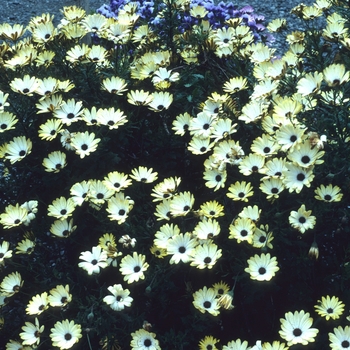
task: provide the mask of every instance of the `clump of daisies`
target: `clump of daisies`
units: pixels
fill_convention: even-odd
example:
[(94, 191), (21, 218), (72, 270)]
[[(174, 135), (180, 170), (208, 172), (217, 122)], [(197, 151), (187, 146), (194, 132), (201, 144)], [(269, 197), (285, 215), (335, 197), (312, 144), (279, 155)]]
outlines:
[[(64, 7), (57, 27), (49, 13), (32, 18), (28, 26), (0, 24), (0, 236), (0, 302), (4, 335), (0, 341), (0, 348), (40, 347), (45, 341), (58, 348), (108, 348), (157, 349), (163, 348), (284, 349), (298, 344), (322, 347), (328, 333), (330, 348), (349, 347), (349, 329), (344, 320), (348, 311), (345, 283), (350, 272), (348, 239), (349, 231), (349, 147), (350, 71), (349, 6), (341, 1), (318, 0), (312, 5), (300, 4), (291, 11), (306, 23), (307, 31), (290, 31), (284, 19), (275, 19), (265, 28), (262, 16), (257, 16), (250, 6), (239, 8), (231, 3), (169, 1), (112, 2), (92, 15), (75, 6)], [(280, 54), (271, 43), (271, 35), (277, 31), (285, 34), (289, 50)], [(226, 329), (236, 330), (231, 340), (221, 336)]]

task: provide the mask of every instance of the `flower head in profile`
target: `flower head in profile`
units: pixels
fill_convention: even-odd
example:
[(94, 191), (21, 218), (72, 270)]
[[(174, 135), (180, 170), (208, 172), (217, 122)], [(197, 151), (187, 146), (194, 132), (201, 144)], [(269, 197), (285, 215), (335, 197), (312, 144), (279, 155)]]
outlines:
[(2, 241), (2, 242), (0, 245), (0, 267), (4, 265), (5, 263), (5, 259), (12, 257), (12, 250), (8, 249), (10, 248), (10, 243), (6, 241)]
[(143, 166), (139, 166), (139, 167), (132, 170), (131, 173), (130, 177), (136, 181), (146, 183), (151, 183), (155, 181), (158, 177), (158, 173), (157, 172), (153, 172), (153, 168), (147, 168)]
[(15, 125), (17, 124), (18, 120), (15, 116), (14, 114), (7, 112), (2, 111), (1, 108), (2, 105), (1, 100), (1, 91), (0, 93), (0, 134), (6, 131), (13, 129), (15, 129)]
[(11, 205), (6, 206), (5, 208), (5, 212), (0, 215), (0, 223), (3, 225), (4, 229), (7, 229), (18, 226), (25, 222), (28, 218), (28, 210), (17, 203), (15, 206)]
[(149, 264), (144, 260), (146, 259), (145, 255), (138, 254), (134, 251), (132, 255), (127, 255), (123, 257), (120, 263), (120, 270), (121, 274), (125, 277), (123, 279), (129, 284), (133, 283), (145, 278), (144, 273), (148, 268)]
[(45, 171), (48, 172), (52, 172), (57, 173), (67, 165), (66, 158), (66, 154), (60, 151), (56, 151), (49, 153), (47, 158), (44, 158), (42, 165), (45, 167)]
[(31, 77), (28, 75), (24, 75), (23, 79), (19, 78), (15, 78), (10, 84), (11, 89), (15, 92), (19, 93), (23, 95), (32, 96), (33, 94), (36, 90), (39, 84), (39, 83), (36, 77)]
[(320, 186), (316, 188), (315, 193), (316, 193), (315, 198), (322, 201), (327, 202), (338, 202), (342, 200), (343, 194), (342, 195), (341, 190), (338, 186), (330, 184), (326, 186), (322, 184)]
[(61, 349), (70, 349), (74, 344), (79, 342), (79, 340), (82, 336), (81, 326), (73, 321), (65, 320), (61, 321), (57, 321), (54, 326), (51, 330), (50, 337), (52, 341), (53, 346), (57, 347)]
[(272, 257), (269, 253), (265, 254), (263, 252), (260, 256), (256, 254), (248, 260), (248, 266), (245, 270), (245, 272), (249, 273), (251, 279), (259, 281), (268, 281), (272, 279), (275, 275), (275, 273), (280, 269), (277, 265), (277, 261), (276, 257)]
[(250, 349), (248, 346), (248, 342), (245, 340), (238, 339), (236, 340), (230, 341), (227, 345), (223, 346), (222, 350), (246, 350)]
[(202, 313), (208, 312), (214, 316), (218, 315), (220, 311), (219, 310), (220, 307), (218, 303), (217, 295), (216, 291), (212, 288), (208, 288), (205, 286), (201, 289), (197, 291), (193, 294), (194, 301), (193, 302), (194, 307), (200, 311)]
[(155, 338), (157, 334), (148, 331), (144, 329), (140, 329), (130, 334), (132, 337), (131, 343), (130, 341), (131, 350), (160, 350), (159, 341)]
[(113, 295), (104, 296), (103, 300), (106, 304), (110, 306), (110, 308), (116, 311), (120, 311), (124, 309), (126, 307), (130, 307), (133, 300), (133, 298), (129, 296), (131, 292), (127, 289), (123, 289), (121, 284), (114, 284), (113, 286), (109, 286), (108, 288), (109, 292)]
[(197, 246), (192, 253), (191, 266), (195, 266), (199, 269), (203, 269), (206, 268), (210, 269), (214, 266), (216, 262), (222, 255), (222, 250), (217, 248), (219, 247), (216, 244), (209, 242)]
[(288, 346), (291, 346), (297, 344), (307, 345), (310, 342), (314, 342), (319, 330), (315, 328), (311, 328), (313, 320), (308, 313), (303, 310), (299, 311), (285, 313), (285, 318), (280, 318), (281, 325), (281, 329), (279, 333), (282, 338), (287, 341)]
[(314, 94), (318, 92), (321, 86), (321, 85), (323, 78), (323, 74), (318, 72), (310, 72), (312, 73), (307, 73), (304, 77), (300, 79), (297, 85), (297, 92), (301, 94), (302, 96), (306, 96)]
[(133, 207), (134, 203), (134, 202), (129, 196), (125, 196), (123, 192), (118, 192), (108, 200), (108, 206), (106, 209), (109, 214), (108, 216), (110, 220), (114, 220), (118, 222), (118, 224), (120, 224), (124, 223), (127, 218), (129, 213)]
[(101, 247), (97, 246), (93, 247), (92, 248), (92, 252), (88, 251), (82, 252), (79, 258), (80, 259), (85, 261), (79, 263), (78, 266), (82, 268), (87, 271), (89, 275), (96, 274), (100, 273), (100, 270), (106, 268), (108, 265), (107, 258), (107, 254)]
[(47, 292), (45, 292), (36, 295), (32, 297), (32, 298), (28, 304), (26, 309), (26, 313), (29, 315), (39, 315), (49, 307), (49, 303), (48, 296)]
[(13, 140), (8, 143), (6, 147), (6, 151), (5, 158), (9, 160), (10, 160), (11, 164), (13, 164), (24, 159), (27, 155), (31, 153), (32, 149), (32, 142), (28, 137), (28, 139), (24, 136), (20, 136), (18, 137), (14, 137)]
[(169, 108), (169, 107), (173, 101), (173, 95), (168, 92), (155, 92), (150, 96), (152, 96), (152, 100), (148, 105), (149, 109), (153, 110), (155, 112), (161, 112)]
[(55, 288), (51, 289), (48, 297), (48, 301), (50, 305), (50, 306), (57, 307), (64, 307), (69, 303), (72, 301), (72, 296), (69, 291), (69, 286), (68, 284), (64, 286), (62, 285), (57, 285)]
[(345, 305), (340, 301), (338, 297), (332, 296), (334, 297), (330, 297), (328, 294), (326, 297), (322, 297), (322, 299), (318, 301), (319, 305), (315, 305), (315, 309), (318, 314), (323, 317), (328, 321), (329, 319), (333, 319), (333, 320), (337, 319), (343, 314)]
[(19, 272), (13, 272), (5, 277), (2, 281), (0, 285), (0, 291), (1, 295), (5, 295), (5, 296), (9, 297), (19, 292), (23, 284), (23, 281), (21, 276)]
[(38, 345), (40, 342), (40, 337), (44, 330), (44, 325), (40, 326), (39, 322), (37, 318), (35, 318), (35, 324), (34, 324), (30, 322), (25, 322), (25, 324), (22, 328), (23, 332), (22, 331), (19, 335), (22, 340), (22, 344), (25, 345), (34, 345), (34, 344)]
[(51, 225), (50, 230), (51, 234), (52, 234), (57, 237), (64, 238), (66, 238), (70, 236), (72, 232), (74, 232), (77, 226), (74, 226), (73, 221), (73, 219), (69, 220), (68, 219), (64, 219), (62, 220), (55, 220), (53, 224)]

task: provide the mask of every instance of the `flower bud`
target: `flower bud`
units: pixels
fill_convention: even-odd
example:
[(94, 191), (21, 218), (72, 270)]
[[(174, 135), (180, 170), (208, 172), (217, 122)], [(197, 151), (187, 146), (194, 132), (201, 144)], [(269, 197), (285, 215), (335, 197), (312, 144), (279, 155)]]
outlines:
[(308, 254), (311, 259), (313, 259), (317, 260), (319, 256), (319, 249), (317, 243), (314, 241), (311, 246)]

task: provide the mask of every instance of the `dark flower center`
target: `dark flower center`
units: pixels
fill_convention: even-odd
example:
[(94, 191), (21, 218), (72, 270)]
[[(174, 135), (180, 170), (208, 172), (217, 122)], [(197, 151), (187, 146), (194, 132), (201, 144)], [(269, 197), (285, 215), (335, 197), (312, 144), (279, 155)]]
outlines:
[(65, 296), (61, 298), (61, 303), (63, 304), (67, 302), (67, 296), (66, 298)]
[(303, 224), (306, 222), (306, 218), (304, 217), (299, 217), (299, 221), (302, 225)]
[(64, 230), (62, 233), (63, 236), (68, 236), (69, 234), (69, 230)]
[(302, 163), (306, 164), (310, 162), (310, 160), (311, 160), (309, 156), (303, 156), (301, 159)]
[(52, 136), (56, 134), (56, 130), (51, 130), (50, 132), (50, 136), (51, 134)]
[(23, 150), (22, 149), (19, 153), (19, 157), (20, 156), (22, 157), (26, 155), (26, 152)]
[(290, 141), (293, 142), (295, 142), (297, 140), (297, 136), (293, 135), (290, 137)]
[(215, 180), (218, 182), (220, 182), (222, 178), (222, 176), (220, 175), (216, 175)]
[(331, 314), (335, 311), (331, 308), (328, 308), (327, 311), (328, 314)]
[(74, 113), (68, 113), (67, 116), (68, 119), (73, 119), (75, 117)]
[(100, 193), (98, 193), (96, 197), (98, 198), (96, 199), (103, 199), (104, 198), (104, 194)]
[(91, 262), (92, 265), (96, 265), (98, 263), (97, 259), (93, 259)]
[(164, 105), (158, 105), (157, 108), (159, 110), (163, 110), (164, 109)]
[(209, 264), (212, 260), (210, 257), (207, 257), (203, 260), (205, 264)]
[(186, 211), (187, 211), (191, 208), (187, 205), (185, 206), (184, 206), (183, 210)]
[(1, 124), (0, 128), (3, 130), (7, 128), (7, 124), (3, 123), (4, 124)]
[(266, 269), (264, 267), (260, 267), (258, 271), (260, 275), (261, 274), (262, 275), (266, 273)]
[(150, 347), (152, 345), (152, 341), (148, 338), (144, 340), (144, 346), (146, 347)]
[(341, 346), (344, 348), (349, 348), (350, 346), (350, 345), (349, 341), (345, 340), (343, 342), (342, 340)]
[(118, 214), (122, 216), (125, 215), (126, 211), (124, 209), (120, 209), (118, 213)]
[(141, 267), (137, 265), (138, 266), (135, 266), (133, 270), (134, 270), (135, 274), (136, 273), (140, 272), (141, 268)]
[(45, 35), (45, 39), (49, 39), (51, 35), (48, 33)]
[(23, 91), (23, 93), (28, 93), (29, 91), (29, 89), (28, 88), (24, 88)]
[(274, 187), (271, 189), (271, 193), (275, 194), (278, 193), (278, 188)]
[(271, 151), (270, 147), (265, 147), (263, 150), (264, 153), (269, 153)]
[(114, 183), (114, 187), (117, 188), (121, 187), (120, 186), (120, 183), (116, 183), (118, 182)]
[(304, 181), (305, 179), (305, 175), (303, 173), (299, 173), (296, 178), (297, 178), (298, 181)]
[(328, 194), (327, 193), (324, 197), (325, 200), (328, 201), (332, 199), (332, 196)]
[(297, 328), (293, 330), (293, 334), (296, 338), (297, 337), (301, 336), (302, 332), (299, 328)]
[(253, 166), (252, 166), (251, 170), (254, 172), (258, 171), (258, 167), (255, 165)]
[(206, 130), (209, 128), (209, 124), (207, 123), (203, 125), (203, 129)]
[(281, 176), (283, 174), (281, 172), (277, 172), (276, 171), (275, 176)]
[(216, 214), (215, 211), (212, 210), (208, 213), (212, 216)]
[(16, 219), (14, 222), (14, 224), (19, 224), (21, 222), (20, 219)]
[(84, 145), (81, 145), (81, 149), (84, 151), (85, 151), (89, 148), (88, 147), (86, 144), (82, 144)]
[(243, 230), (240, 232), (242, 237), (248, 236), (246, 235), (248, 234), (247, 230)]
[(44, 310), (45, 306), (44, 305), (40, 305), (38, 309), (39, 310)]
[(204, 308), (210, 308), (211, 306), (211, 302), (209, 301), (205, 301), (203, 304)]
[(116, 298), (116, 299), (118, 302), (122, 300), (122, 298), (119, 294)]
[(206, 151), (206, 147), (202, 146), (200, 149), (201, 153), (202, 152)]
[(238, 197), (243, 198), (245, 195), (245, 193), (243, 192), (239, 192), (238, 195)]
[(70, 340), (72, 339), (72, 335), (70, 333), (66, 333), (64, 336), (65, 340), (69, 341)]
[(184, 253), (186, 252), (186, 248), (183, 246), (182, 246), (178, 248), (179, 253), (183, 254)]
[(266, 237), (264, 236), (260, 236), (259, 238), (259, 242), (262, 243), (264, 243), (266, 241)]

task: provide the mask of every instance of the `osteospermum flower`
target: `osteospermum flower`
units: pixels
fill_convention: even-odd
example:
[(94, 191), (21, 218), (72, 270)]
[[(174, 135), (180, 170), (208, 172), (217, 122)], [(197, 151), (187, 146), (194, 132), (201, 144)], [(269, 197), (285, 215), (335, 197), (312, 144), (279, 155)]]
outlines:
[(127, 90), (126, 88), (127, 84), (125, 80), (119, 77), (115, 76), (112, 76), (114, 77), (104, 79), (102, 82), (102, 89), (107, 91), (113, 94), (120, 95)]
[(248, 176), (254, 173), (260, 172), (264, 165), (265, 161), (265, 157), (257, 154), (252, 153), (247, 156), (240, 162), (238, 166), (240, 171), (243, 175)]
[(216, 343), (220, 342), (218, 341), (220, 340), (216, 339), (212, 336), (207, 336), (200, 340), (199, 345), (199, 349), (201, 350), (205, 350), (209, 349), (213, 350), (217, 350)]
[(330, 318), (334, 320), (337, 319), (343, 314), (345, 305), (340, 301), (338, 297), (332, 296), (334, 297), (330, 297), (328, 294), (326, 297), (322, 297), (322, 299), (318, 301), (319, 305), (315, 305), (315, 309), (318, 314), (323, 317), (328, 321)]
[(253, 237), (253, 241), (252, 243), (253, 247), (259, 248), (263, 248), (268, 247), (266, 248), (272, 249), (273, 247), (272, 243), (271, 243), (274, 238), (272, 232), (269, 232), (269, 226), (267, 225), (260, 225), (260, 228), (256, 227), (254, 231)]
[(23, 281), (21, 275), (17, 272), (13, 272), (5, 277), (2, 281), (0, 285), (0, 292), (1, 294), (7, 296), (5, 297), (9, 297), (19, 292), (23, 284)]
[(53, 328), (51, 328), (50, 338), (51, 338), (53, 346), (57, 347), (61, 349), (70, 349), (74, 344), (79, 342), (79, 340), (82, 336), (82, 332), (80, 324), (75, 324), (73, 320), (71, 321), (65, 320), (56, 322)]
[(243, 342), (241, 339), (237, 339), (237, 340), (230, 341), (227, 345), (223, 346), (222, 350), (248, 350), (248, 342), (244, 340)]
[(324, 161), (320, 158), (324, 155), (325, 151), (321, 151), (316, 147), (312, 147), (311, 143), (307, 141), (301, 144), (300, 144), (298, 148), (294, 148), (291, 152), (289, 152), (287, 156), (289, 160), (290, 160), (295, 164), (301, 167), (307, 168), (312, 166), (316, 164), (322, 164)]
[(83, 113), (83, 109), (82, 102), (80, 101), (75, 101), (74, 99), (70, 99), (68, 100), (63, 102), (58, 109), (55, 110), (53, 114), (57, 118), (64, 124), (68, 126), (72, 123), (77, 121), (81, 119), (80, 115)]
[(57, 173), (67, 165), (65, 152), (64, 153), (60, 151), (56, 151), (49, 153), (47, 158), (44, 158), (42, 165), (45, 167), (45, 171), (48, 172), (52, 172)]
[(138, 106), (142, 106), (147, 105), (152, 101), (154, 97), (148, 92), (143, 90), (137, 90), (133, 91), (130, 91), (127, 95), (127, 100), (130, 104)]
[(104, 178), (103, 183), (107, 188), (116, 192), (123, 190), (131, 185), (132, 181), (128, 178), (128, 175), (121, 172), (115, 171), (108, 173)]
[(16, 249), (16, 254), (31, 254), (34, 250), (35, 245), (35, 241), (29, 240), (31, 239), (26, 238), (17, 244)]
[(140, 329), (135, 332), (131, 333), (132, 339), (130, 343), (131, 349), (132, 350), (159, 350), (161, 349), (159, 345), (159, 343), (157, 339), (155, 339), (156, 335), (157, 334), (153, 333), (147, 331), (143, 329)]
[(14, 126), (17, 124), (18, 120), (14, 114), (7, 112), (5, 112), (1, 111), (1, 101), (0, 104), (0, 133), (4, 133), (3, 132), (16, 128)]
[(346, 68), (345, 65), (341, 64), (331, 64), (324, 69), (323, 72), (324, 79), (328, 85), (328, 86), (332, 87), (340, 85), (345, 83), (349, 81), (350, 77), (350, 73), (349, 71), (345, 72)]
[(70, 216), (71, 216), (75, 208), (75, 205), (74, 201), (70, 198), (66, 199), (65, 197), (61, 197), (54, 200), (50, 206), (49, 204), (48, 211), (48, 216), (52, 216), (58, 219), (62, 220), (66, 219)]
[(131, 173), (130, 177), (136, 181), (146, 183), (151, 183), (155, 181), (158, 177), (158, 173), (157, 172), (153, 172), (153, 168), (148, 168), (141, 166), (139, 166), (139, 167), (132, 170)]
[(72, 185), (71, 189), (70, 187), (70, 192), (71, 198), (75, 204), (75, 205), (80, 206), (86, 201), (89, 199), (90, 189), (90, 181), (82, 181)]
[(184, 234), (180, 233), (174, 235), (167, 241), (166, 246), (167, 251), (168, 255), (172, 255), (172, 256), (169, 262), (171, 264), (177, 264), (181, 261), (185, 263), (189, 262), (194, 251), (194, 249), (197, 245), (197, 241), (188, 233)]
[(124, 223), (128, 216), (128, 214), (133, 207), (134, 203), (135, 202), (129, 198), (131, 197), (126, 196), (121, 192), (116, 192), (115, 195), (108, 200), (108, 205), (107, 209), (106, 209), (109, 214), (108, 216), (111, 220), (115, 220), (120, 224)]
[(64, 286), (62, 285), (58, 285), (54, 288), (50, 290), (50, 293), (48, 297), (48, 301), (51, 307), (64, 307), (69, 303), (70, 303), (72, 299), (72, 295), (69, 292), (69, 286), (68, 284)]
[(211, 219), (205, 219), (202, 221), (198, 222), (198, 223), (195, 227), (192, 233), (199, 239), (206, 239), (204, 240), (210, 239), (216, 236), (220, 233), (220, 226), (217, 220), (213, 219), (209, 218)]
[(289, 148), (292, 151), (294, 148), (302, 142), (303, 135), (305, 134), (306, 128), (300, 125), (286, 124), (280, 127), (276, 132), (276, 138), (277, 142), (281, 145), (281, 150), (286, 152)]
[(229, 192), (225, 195), (235, 201), (239, 201), (248, 202), (248, 198), (252, 196), (254, 194), (253, 189), (253, 188), (250, 182), (242, 181), (240, 182), (238, 181), (233, 184), (232, 183), (228, 189)]
[(318, 72), (310, 72), (312, 73), (307, 73), (304, 77), (300, 79), (297, 85), (297, 92), (301, 94), (303, 96), (308, 96), (308, 95), (317, 93), (320, 89), (323, 78), (323, 74)]
[(300, 193), (304, 186), (310, 187), (313, 179), (314, 179), (313, 168), (303, 168), (293, 164), (286, 163), (286, 169), (288, 170), (282, 172), (284, 177), (282, 180), (285, 186), (289, 191), (290, 193), (295, 191), (296, 193)]
[(114, 191), (110, 189), (100, 180), (90, 180), (89, 183), (89, 201), (97, 205), (103, 204), (104, 203), (110, 199), (114, 193)]
[(14, 137), (12, 141), (9, 142), (6, 146), (6, 151), (5, 158), (9, 160), (10, 160), (11, 164), (13, 164), (18, 161), (20, 161), (24, 158), (29, 154), (31, 153), (32, 147), (32, 143), (30, 139), (28, 137), (28, 139), (24, 136), (20, 136), (18, 137)]
[(19, 78), (15, 78), (10, 84), (11, 89), (15, 92), (25, 95), (30, 96), (32, 96), (35, 91), (37, 88), (39, 83), (35, 76), (31, 77), (28, 75), (24, 75), (23, 79)]
[(337, 350), (348, 349), (350, 346), (350, 327), (348, 326), (343, 327), (339, 326), (336, 328), (334, 328), (333, 333), (328, 333), (329, 337), (330, 344), (329, 344), (331, 349)]
[(252, 257), (248, 259), (248, 266), (245, 270), (245, 272), (249, 273), (251, 279), (259, 281), (268, 281), (272, 279), (275, 275), (275, 273), (280, 269), (277, 265), (277, 261), (276, 257), (271, 257), (270, 253), (264, 254), (263, 252), (260, 256), (256, 254)]
[(170, 201), (171, 215), (176, 216), (185, 216), (191, 211), (194, 204), (194, 197), (190, 192), (186, 191), (187, 192), (182, 192), (173, 197)]
[(229, 226), (230, 236), (229, 234), (229, 239), (236, 239), (238, 243), (243, 242), (241, 241), (246, 241), (250, 244), (252, 243), (253, 235), (255, 229), (255, 225), (253, 221), (251, 219), (247, 218), (240, 218), (242, 217), (235, 219), (234, 223)]
[(173, 101), (173, 95), (168, 92), (155, 92), (151, 95), (152, 97), (152, 101), (148, 104), (148, 108), (156, 112), (161, 112), (169, 108), (169, 107)]
[(193, 302), (194, 307), (200, 311), (202, 313), (208, 312), (214, 316), (216, 316), (219, 314), (219, 310), (220, 306), (219, 307), (216, 291), (212, 288), (208, 288), (205, 286), (201, 289), (197, 291), (193, 294), (194, 301)]
[(314, 342), (319, 330), (315, 328), (311, 328), (313, 320), (310, 316), (311, 315), (303, 310), (299, 311), (285, 313), (285, 318), (280, 319), (281, 325), (281, 329), (279, 332), (280, 336), (287, 341), (288, 346), (291, 346), (297, 344), (307, 345), (310, 342)]
[(119, 270), (124, 277), (123, 280), (130, 284), (138, 281), (145, 278), (144, 273), (148, 268), (149, 264), (145, 260), (145, 255), (139, 254), (133, 251), (133, 254), (124, 256), (121, 261)]
[(5, 259), (12, 257), (12, 250), (8, 249), (10, 248), (10, 246), (9, 242), (5, 241), (3, 241), (0, 245), (0, 266), (4, 265), (5, 261)]
[(119, 128), (119, 126), (123, 125), (127, 122), (126, 115), (124, 115), (124, 112), (119, 109), (115, 110), (114, 107), (109, 107), (111, 108), (105, 109), (102, 108), (97, 111), (97, 120), (99, 124), (108, 126), (110, 130), (117, 129)]
[(7, 229), (12, 228), (20, 225), (26, 221), (28, 217), (28, 210), (17, 203), (15, 206), (11, 205), (9, 205), (5, 208), (5, 212), (0, 215), (0, 222), (6, 230)]
[(315, 197), (317, 200), (321, 200), (325, 202), (338, 202), (342, 200), (343, 194), (341, 193), (341, 189), (338, 186), (330, 184), (326, 186), (325, 187), (322, 183), (315, 191)]
[(22, 327), (23, 333), (22, 331), (19, 335), (22, 340), (22, 345), (30, 345), (39, 344), (41, 335), (43, 332), (45, 327), (44, 326), (40, 326), (39, 322), (37, 318), (35, 318), (35, 324), (34, 324), (30, 322), (25, 322), (25, 326)]
[(222, 205), (218, 202), (214, 200), (212, 201), (208, 201), (204, 203), (200, 206), (199, 213), (201, 215), (209, 219), (212, 218), (216, 218), (222, 216), (224, 216), (224, 206)]
[(206, 187), (211, 188), (215, 191), (219, 190), (219, 189), (224, 187), (226, 182), (227, 174), (226, 170), (220, 171), (219, 171), (215, 169), (209, 169), (205, 171), (203, 175), (203, 179), (207, 181), (205, 183)]
[(316, 222), (316, 217), (311, 215), (312, 211), (311, 210), (307, 211), (304, 204), (297, 210), (299, 211), (292, 211), (290, 214), (289, 218), (289, 222), (291, 226), (295, 228), (302, 233), (303, 233), (307, 230), (313, 228)]
[(77, 227), (73, 225), (73, 219), (69, 220), (69, 221), (66, 219), (62, 220), (57, 220), (51, 225), (50, 230), (50, 231), (54, 236), (62, 238), (66, 238), (70, 236), (72, 232), (74, 232), (76, 228)]
[(266, 198), (269, 200), (273, 200), (277, 198), (279, 198), (279, 194), (285, 189), (284, 185), (281, 179), (279, 178), (269, 178), (265, 179), (262, 179), (261, 183), (259, 187), (261, 191), (267, 195)]
[(96, 151), (98, 144), (101, 140), (100, 138), (95, 138), (95, 134), (94, 133), (90, 133), (87, 131), (85, 132), (77, 132), (72, 139), (71, 142), (72, 147), (74, 148), (76, 153), (80, 156), (81, 159), (85, 157), (85, 156), (89, 156), (91, 153)]
[(202, 269), (206, 268), (210, 269), (214, 266), (216, 262), (222, 255), (222, 250), (217, 248), (219, 247), (215, 244), (210, 242), (199, 245), (194, 249), (194, 250), (191, 255), (192, 256), (191, 261), (191, 266), (194, 266), (198, 268), (198, 269)]
[(255, 223), (259, 220), (261, 212), (261, 208), (260, 210), (257, 205), (253, 205), (255, 206), (250, 206), (244, 207), (240, 213), (239, 212), (239, 217), (244, 218), (248, 218), (254, 222)]
[(32, 298), (28, 304), (26, 309), (26, 313), (29, 315), (39, 315), (49, 307), (49, 303), (48, 296), (47, 292), (43, 292), (42, 294), (38, 294), (32, 297)]
[(108, 265), (107, 258), (107, 254), (101, 247), (97, 246), (96, 247), (92, 247), (92, 252), (88, 251), (82, 252), (79, 258), (80, 259), (85, 261), (79, 263), (78, 266), (82, 268), (87, 271), (89, 275), (96, 274), (100, 273), (100, 270), (107, 267)]
[(123, 289), (121, 284), (114, 284), (113, 286), (109, 286), (108, 288), (109, 292), (113, 294), (114, 295), (109, 295), (103, 298), (103, 300), (106, 304), (110, 306), (110, 308), (116, 311), (120, 311), (124, 309), (126, 307), (130, 307), (133, 300), (133, 298), (129, 296), (130, 292), (128, 289)]

